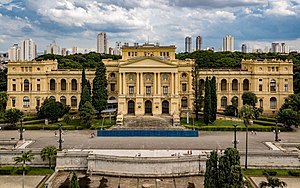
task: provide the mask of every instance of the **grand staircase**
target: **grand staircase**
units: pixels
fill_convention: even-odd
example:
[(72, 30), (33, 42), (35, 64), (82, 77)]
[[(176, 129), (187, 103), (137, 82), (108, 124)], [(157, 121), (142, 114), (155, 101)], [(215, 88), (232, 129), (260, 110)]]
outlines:
[(174, 126), (173, 123), (173, 117), (171, 116), (166, 115), (158, 116), (146, 116), (148, 115), (140, 116), (132, 116), (128, 115), (123, 117), (123, 125), (119, 126), (117, 125), (112, 127), (111, 129), (115, 129), (140, 130), (181, 130), (186, 129), (182, 126)]

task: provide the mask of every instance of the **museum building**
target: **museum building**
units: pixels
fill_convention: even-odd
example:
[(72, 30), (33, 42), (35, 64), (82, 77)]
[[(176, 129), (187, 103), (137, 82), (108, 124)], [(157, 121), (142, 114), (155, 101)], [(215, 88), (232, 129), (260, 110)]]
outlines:
[[(127, 46), (122, 46), (122, 59), (118, 60), (107, 59), (103, 59), (103, 62), (106, 66), (106, 74), (108, 82), (108, 93), (110, 101), (116, 101), (118, 106), (117, 111), (117, 119), (121, 122), (126, 115), (137, 116), (141, 116), (145, 115), (154, 116), (160, 116), (164, 115), (172, 117), (174, 122), (178, 122), (181, 115), (185, 114), (193, 111), (193, 102), (192, 71), (194, 64), (194, 60), (190, 59), (182, 60), (175, 59), (176, 48), (174, 45), (166, 46), (160, 46), (156, 44), (146, 44), (141, 45)], [(288, 95), (293, 94), (293, 65), (292, 61), (272, 60), (242, 60), (240, 69), (200, 69), (199, 80), (204, 93), (204, 81), (207, 76), (211, 77), (216, 76), (217, 90), (218, 110), (221, 111), (231, 104), (231, 99), (235, 98), (238, 102), (240, 108), (242, 104), (242, 94), (246, 91), (252, 91), (257, 95), (258, 99), (257, 106), (263, 107), (266, 114), (275, 114), (279, 109)], [(25, 112), (36, 112), (36, 107), (41, 105), (47, 96), (65, 104), (70, 106), (72, 110), (77, 110), (79, 103), (81, 91), (81, 78), (82, 70), (66, 69), (58, 69), (58, 65), (57, 61), (41, 61), (9, 62), (7, 66), (8, 68), (8, 96), (7, 109), (12, 108), (18, 108)], [(86, 77), (92, 84), (95, 72), (95, 69), (86, 69)]]

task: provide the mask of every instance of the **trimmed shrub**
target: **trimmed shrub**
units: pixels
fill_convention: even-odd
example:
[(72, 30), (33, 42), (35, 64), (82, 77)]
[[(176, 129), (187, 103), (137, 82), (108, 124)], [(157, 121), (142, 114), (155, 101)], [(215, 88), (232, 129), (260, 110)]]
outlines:
[(277, 172), (273, 170), (264, 170), (263, 173), (263, 175), (268, 176), (266, 175), (272, 176), (276, 176), (277, 174)]
[(300, 176), (300, 171), (293, 171), (289, 170), (288, 173), (290, 176)]

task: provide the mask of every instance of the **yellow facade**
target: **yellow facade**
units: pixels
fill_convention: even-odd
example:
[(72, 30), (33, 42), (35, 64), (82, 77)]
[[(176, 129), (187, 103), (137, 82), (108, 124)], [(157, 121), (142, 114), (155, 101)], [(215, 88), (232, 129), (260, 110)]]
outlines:
[[(103, 61), (106, 66), (107, 72), (109, 99), (118, 101), (118, 120), (121, 121), (125, 116), (130, 115), (140, 116), (145, 114), (157, 116), (165, 114), (173, 117), (173, 122), (178, 122), (180, 115), (184, 112), (193, 110), (192, 68), (195, 61), (188, 59), (183, 61), (175, 59), (176, 46), (162, 46), (147, 44), (137, 46), (124, 46), (122, 49), (122, 59), (118, 60), (107, 59)], [(244, 91), (253, 91), (257, 96), (259, 101), (256, 106), (263, 106), (265, 113), (270, 114), (276, 113), (288, 95), (293, 94), (293, 63), (290, 61), (268, 60), (259, 61), (253, 60), (243, 60), (241, 68), (228, 70), (224, 69), (206, 69), (200, 70), (200, 82), (204, 82), (206, 76), (216, 76), (217, 84), (217, 89), (218, 111), (224, 110), (226, 106), (231, 104), (232, 97), (237, 97), (239, 106), (242, 105), (241, 97)], [(41, 105), (46, 97), (51, 97), (70, 106), (72, 110), (77, 110), (79, 104), (81, 89), (81, 70), (74, 70), (58, 69), (58, 63), (55, 61), (47, 61), (37, 62), (34, 61), (30, 62), (8, 62), (8, 91), (9, 99), (7, 104), (7, 108), (17, 108), (27, 112), (36, 112), (36, 107)], [(86, 77), (92, 84), (95, 70), (86, 70)]]

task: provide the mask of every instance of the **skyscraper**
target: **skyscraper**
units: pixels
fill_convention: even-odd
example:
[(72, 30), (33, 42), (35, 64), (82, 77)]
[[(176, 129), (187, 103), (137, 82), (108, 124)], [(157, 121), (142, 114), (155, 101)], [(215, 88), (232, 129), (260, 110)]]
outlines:
[(272, 43), (271, 48), (271, 52), (276, 53), (280, 53), (282, 50), (281, 51), (281, 47), (280, 43)]
[(54, 40), (51, 44), (47, 45), (47, 54), (50, 54), (61, 55), (60, 47), (57, 45), (55, 41)]
[(13, 46), (8, 49), (8, 60), (11, 61), (18, 61), (20, 58), (20, 46), (19, 48), (18, 44), (14, 44)]
[(188, 53), (192, 52), (192, 37), (191, 36), (187, 36), (185, 39), (185, 52), (190, 52)]
[(20, 56), (19, 60), (22, 61), (30, 61), (36, 58), (37, 54), (37, 47), (35, 43), (32, 39), (26, 39), (22, 41), (21, 40), (20, 49)]
[(289, 53), (289, 46), (285, 44), (287, 43), (281, 43), (281, 49), (282, 51), (280, 52), (285, 53)]
[(202, 37), (201, 36), (197, 36), (196, 39), (196, 50), (201, 50), (202, 48)]
[(223, 39), (223, 51), (229, 51), (233, 52), (234, 50), (234, 37), (233, 37), (230, 35), (226, 35)]
[(97, 39), (97, 52), (99, 53), (103, 53), (107, 54), (108, 52), (108, 45), (107, 36), (105, 32), (102, 32), (98, 34)]
[(247, 53), (247, 45), (246, 44), (242, 44), (241, 49), (242, 53)]

